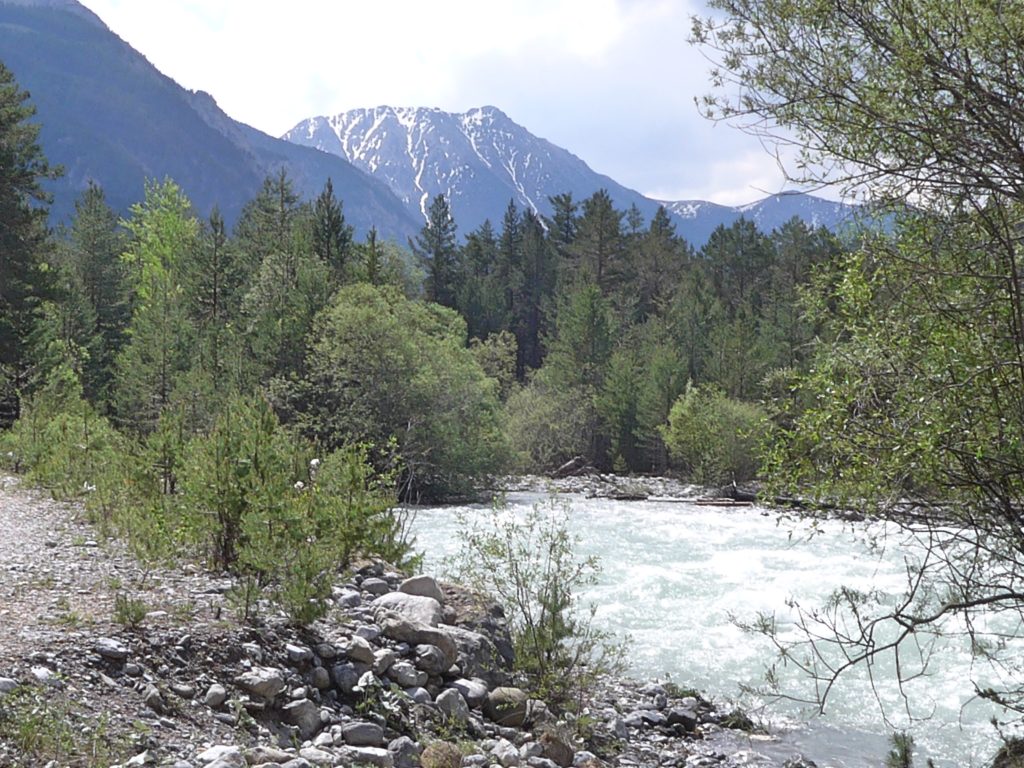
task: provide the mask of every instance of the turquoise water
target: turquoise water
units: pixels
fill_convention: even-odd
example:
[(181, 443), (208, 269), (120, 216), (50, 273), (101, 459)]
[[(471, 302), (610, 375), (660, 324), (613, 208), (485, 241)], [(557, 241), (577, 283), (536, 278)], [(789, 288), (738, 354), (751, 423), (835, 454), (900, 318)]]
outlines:
[[(563, 495), (572, 529), (579, 537), (578, 552), (599, 557), (603, 569), (598, 583), (585, 591), (584, 600), (595, 605), (597, 624), (628, 640), (629, 673), (639, 679), (665, 678), (704, 690), (716, 700), (730, 699), (757, 710), (779, 736), (778, 742), (754, 742), (751, 749), (781, 759), (800, 751), (823, 767), (865, 768), (883, 765), (887, 734), (895, 728), (909, 728), (916, 738), (918, 766), (929, 756), (942, 768), (984, 766), (997, 745), (990, 706), (971, 697), (973, 679), (986, 681), (991, 672), (973, 659), (966, 644), (957, 639), (944, 640), (934, 649), (928, 675), (897, 687), (891, 657), (843, 679), (830, 698), (825, 715), (816, 715), (806, 706), (741, 693), (741, 686), (761, 686), (766, 667), (776, 659), (768, 638), (742, 631), (734, 620), (751, 621), (760, 613), (774, 614), (781, 635), (797, 637), (796, 614), (786, 603), (794, 599), (807, 608), (821, 604), (840, 586), (900, 595), (905, 586), (905, 558), (914, 554), (890, 536), (884, 548), (870, 548), (868, 538), (882, 531), (827, 521), (813, 534), (805, 522), (783, 521), (759, 509), (721, 509), (676, 502), (622, 502)], [(490, 516), (490, 508), (468, 506), (420, 508), (412, 525), (420, 548), (431, 554), (425, 569), (443, 576), (442, 559), (460, 550), (459, 515)], [(521, 514), (533, 505), (550, 503), (541, 494), (510, 494), (506, 514)], [(788, 668), (780, 671), (784, 691), (806, 698), (811, 692), (808, 681)]]

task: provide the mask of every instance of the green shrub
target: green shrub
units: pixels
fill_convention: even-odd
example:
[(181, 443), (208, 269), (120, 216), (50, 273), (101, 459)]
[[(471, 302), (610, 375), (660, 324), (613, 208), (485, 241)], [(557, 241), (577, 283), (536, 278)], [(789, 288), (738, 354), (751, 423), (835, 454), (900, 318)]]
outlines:
[(84, 399), (77, 375), (65, 366), (60, 366), (53, 371), (46, 385), (24, 405), (21, 417), (10, 430), (0, 434), (0, 459), (8, 469), (25, 473), (32, 482), (47, 489), (57, 498), (67, 499), (86, 496), (96, 489), (99, 480), (122, 447), (123, 441), (106, 419), (98, 415)]
[(691, 382), (671, 409), (667, 425), (662, 428), (662, 435), (673, 461), (691, 481), (704, 484), (718, 484), (734, 481), (739, 482), (755, 478), (759, 469), (758, 452), (759, 432), (767, 428), (766, 414), (759, 405), (731, 399), (717, 389), (694, 386)]
[(491, 517), (482, 523), (467, 524), (462, 550), (451, 564), (457, 580), (501, 601), (508, 615), (516, 653), (515, 667), (532, 693), (557, 708), (580, 709), (585, 696), (599, 678), (618, 669), (622, 650), (611, 642), (610, 636), (592, 625), (593, 607), (580, 606), (578, 589), (594, 582), (600, 570), (595, 557), (578, 558), (575, 552), (576, 538), (569, 534), (566, 509), (553, 502), (547, 507), (536, 505), (520, 519), (503, 508), (495, 508)]
[(560, 388), (550, 383), (543, 369), (526, 386), (514, 388), (506, 404), (506, 430), (513, 457), (513, 468), (522, 472), (541, 472), (555, 469), (573, 457), (588, 454), (588, 427), (593, 421), (592, 409), (586, 396), (578, 391)]
[(391, 479), (376, 475), (368, 464), (364, 448), (342, 448), (319, 461), (310, 445), (290, 435), (280, 424), (267, 402), (258, 396), (232, 400), (207, 436), (194, 439), (186, 449), (178, 508), (183, 525), (182, 539), (189, 543), (215, 567), (232, 572), (241, 578), (237, 594), (243, 615), (250, 618), (261, 596), (276, 600), (296, 623), (309, 623), (322, 613), (334, 573), (358, 553), (379, 554), (400, 563), (409, 550), (387, 489)]
[[(112, 733), (105, 714), (97, 716), (81, 707), (59, 692), (34, 686), (22, 685), (12, 692), (0, 697), (0, 762), (15, 767), (53, 764), (79, 766), (83, 768), (103, 768), (127, 758), (131, 753), (125, 736)], [(4, 762), (3, 744), (13, 747), (12, 763)]]

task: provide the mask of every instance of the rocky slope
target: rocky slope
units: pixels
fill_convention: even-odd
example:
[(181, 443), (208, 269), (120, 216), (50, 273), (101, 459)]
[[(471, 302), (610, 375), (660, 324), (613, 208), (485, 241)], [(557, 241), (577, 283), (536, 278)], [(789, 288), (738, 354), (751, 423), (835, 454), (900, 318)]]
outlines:
[[(724, 726), (749, 724), (719, 710), (703, 698), (670, 685), (608, 681), (589, 693), (584, 719), (563, 721), (518, 688), (508, 666), (511, 650), (502, 610), (453, 585), (440, 585), (430, 576), (405, 578), (381, 564), (370, 564), (336, 584), (327, 618), (306, 629), (292, 627), (270, 614), (258, 625), (238, 624), (226, 595), (230, 581), (198, 570), (142, 571), (116, 543), (102, 541), (71, 507), (21, 489), (12, 477), (0, 477), (0, 535), (8, 545), (0, 549), (0, 615), (5, 631), (0, 634), (0, 766), (84, 765), (203, 767), (369, 765), (399, 768), (462, 766), (689, 766), (772, 765), (757, 750), (757, 738)], [(133, 628), (125, 596), (138, 608)], [(811, 765), (794, 758), (788, 766)]]

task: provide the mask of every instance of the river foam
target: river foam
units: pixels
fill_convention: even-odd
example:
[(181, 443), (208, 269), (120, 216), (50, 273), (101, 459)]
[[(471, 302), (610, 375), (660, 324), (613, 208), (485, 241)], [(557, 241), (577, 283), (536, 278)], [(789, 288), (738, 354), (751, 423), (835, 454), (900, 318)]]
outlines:
[[(899, 595), (905, 587), (905, 559), (910, 553), (892, 536), (880, 547), (868, 546), (881, 532), (876, 528), (827, 521), (815, 527), (756, 509), (703, 507), (683, 502), (628, 502), (561, 495), (559, 503), (567, 504), (570, 526), (579, 537), (578, 553), (598, 556), (602, 566), (601, 578), (582, 597), (596, 607), (595, 621), (620, 637), (628, 637), (630, 673), (639, 679), (666, 678), (757, 709), (781, 736), (779, 743), (757, 743), (756, 750), (781, 758), (799, 750), (825, 767), (866, 768), (883, 765), (887, 734), (897, 728), (909, 728), (916, 738), (918, 765), (930, 757), (942, 768), (984, 766), (998, 744), (988, 705), (972, 700), (970, 683), (983, 674), (963, 642), (939, 641), (927, 676), (907, 684), (901, 693), (886, 659), (876, 665), (870, 678), (863, 669), (843, 680), (829, 701), (826, 713), (811, 718), (808, 708), (741, 693), (741, 686), (759, 687), (774, 656), (771, 642), (737, 627), (761, 614), (774, 614), (781, 637), (800, 637), (795, 614), (786, 604), (794, 598), (807, 607), (821, 604), (840, 586)], [(429, 507), (418, 510), (413, 528), (419, 547), (430, 554), (426, 569), (442, 573), (442, 559), (460, 550), (459, 515), (490, 515), (488, 507)], [(515, 493), (508, 497), (508, 514), (520, 514), (535, 504), (548, 505), (551, 500), (541, 494)], [(784, 691), (809, 695), (807, 679), (783, 671)], [(908, 719), (907, 708), (914, 717), (929, 717), (917, 723)]]

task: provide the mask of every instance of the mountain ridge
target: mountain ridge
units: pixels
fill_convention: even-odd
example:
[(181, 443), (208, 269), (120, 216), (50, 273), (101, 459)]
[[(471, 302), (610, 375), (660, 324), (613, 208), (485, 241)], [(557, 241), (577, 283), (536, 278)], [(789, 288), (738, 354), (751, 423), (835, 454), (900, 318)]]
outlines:
[(552, 210), (549, 197), (569, 192), (578, 203), (600, 189), (607, 190), (617, 207), (624, 211), (635, 205), (649, 222), (659, 206), (665, 205), (681, 235), (699, 248), (717, 226), (728, 225), (745, 216), (769, 232), (794, 216), (833, 229), (852, 216), (857, 207), (798, 192), (784, 192), (741, 206), (727, 206), (700, 200), (666, 201), (649, 198), (590, 168), (582, 159), (516, 123), (498, 107), (486, 105), (455, 114), (435, 107), (400, 107), (381, 105), (303, 119), (281, 137), (289, 141), (340, 156), (385, 183), (413, 215), (425, 222), (430, 198), (441, 193), (447, 197), (455, 220), (464, 233), (477, 228), (486, 220), (499, 221), (510, 199), (519, 206), (547, 216)]
[(50, 219), (56, 223), (69, 222), (77, 198), (91, 180), (101, 184), (113, 209), (126, 215), (131, 204), (143, 200), (145, 179), (172, 177), (188, 195), (199, 215), (207, 215), (216, 204), (229, 222), (236, 220), (245, 204), (259, 192), (265, 178), (284, 166), (302, 198), (314, 199), (330, 176), (337, 196), (344, 201), (346, 219), (363, 235), (373, 226), (402, 241), (420, 227), (384, 185), (338, 157), (326, 156), (274, 138), (227, 116), (208, 93), (186, 90), (115, 34), (96, 15), (73, 0), (0, 0), (0, 48), (3, 60), (38, 111), (34, 120), (41, 126), (40, 143), (51, 164), (64, 166), (65, 175), (46, 187), (54, 196)]

